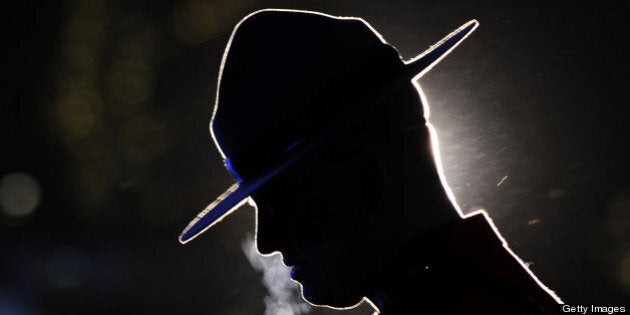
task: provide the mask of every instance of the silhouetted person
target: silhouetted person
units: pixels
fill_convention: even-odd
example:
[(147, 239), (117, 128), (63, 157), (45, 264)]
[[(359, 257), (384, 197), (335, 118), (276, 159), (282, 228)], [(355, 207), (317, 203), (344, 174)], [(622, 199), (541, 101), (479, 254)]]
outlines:
[(418, 86), (412, 83), (475, 28), (477, 21), (467, 23), (428, 52), (409, 62), (403, 62), (397, 52), (361, 19), (339, 18), (311, 12), (264, 10), (248, 16), (236, 27), (224, 56), (211, 131), (228, 169), (238, 182), (197, 217), (182, 234), (180, 241), (187, 242), (227, 215), (250, 196), (257, 208), (257, 247), (261, 254), (281, 252), (293, 278), (301, 284), (304, 298), (315, 305), (346, 307), (354, 305), (366, 298), (383, 314), (451, 313), (456, 314), (528, 314), (555, 313), (558, 301), (507, 249), (484, 214), (462, 217), (445, 192), (432, 151), (430, 128), (426, 125)]

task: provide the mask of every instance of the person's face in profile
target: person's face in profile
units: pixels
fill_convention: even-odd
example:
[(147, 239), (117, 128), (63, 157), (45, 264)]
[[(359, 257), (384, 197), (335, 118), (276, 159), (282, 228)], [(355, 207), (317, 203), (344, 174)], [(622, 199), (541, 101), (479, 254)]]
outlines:
[(310, 153), (251, 195), (257, 207), (257, 244), (260, 254), (282, 253), (285, 265), (291, 267), (291, 277), (302, 284), (302, 292), (305, 299), (313, 304), (337, 307), (346, 307), (359, 303), (374, 276), (367, 266), (378, 260), (378, 239), (373, 232), (374, 218), (373, 213), (378, 209), (383, 187), (383, 179), (379, 164), (376, 160), (361, 152), (341, 152), (333, 148)]

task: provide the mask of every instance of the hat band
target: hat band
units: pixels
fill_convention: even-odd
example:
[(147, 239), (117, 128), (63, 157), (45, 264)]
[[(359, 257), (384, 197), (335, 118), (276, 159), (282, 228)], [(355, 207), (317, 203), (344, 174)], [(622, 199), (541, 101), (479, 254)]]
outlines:
[(365, 114), (379, 104), (386, 105), (383, 101), (391, 93), (401, 86), (408, 84), (409, 78), (402, 72), (398, 77), (392, 78), (387, 86), (368, 95), (364, 95), (355, 105), (344, 108), (340, 108), (335, 119), (330, 119), (329, 112), (318, 112), (318, 106), (308, 107), (301, 117), (294, 117), (278, 124), (283, 127), (273, 129), (259, 136), (253, 141), (225, 159), (225, 166), (235, 179), (240, 183), (275, 169), (289, 161), (296, 159), (308, 152), (326, 139), (340, 130), (349, 128)]
[[(307, 141), (305, 136), (300, 135), (291, 137), (287, 137), (287, 132), (277, 136), (270, 134), (266, 135), (266, 141), (260, 141), (252, 145), (242, 149), (230, 157), (226, 157), (224, 162), (226, 167), (232, 176), (240, 183), (241, 183), (276, 168), (289, 160), (296, 158), (307, 152), (318, 143), (317, 139), (323, 139), (324, 135), (313, 140)], [(277, 130), (275, 133), (281, 133)]]

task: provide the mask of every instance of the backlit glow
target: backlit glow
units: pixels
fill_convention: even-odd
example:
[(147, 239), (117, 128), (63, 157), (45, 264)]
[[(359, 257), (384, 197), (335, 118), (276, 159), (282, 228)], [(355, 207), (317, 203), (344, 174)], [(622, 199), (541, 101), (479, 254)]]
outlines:
[[(431, 137), (431, 141), (432, 151), (441, 182), (451, 202), (458, 213), (463, 219), (479, 214), (483, 215), (497, 236), (501, 241), (503, 246), (542, 289), (548, 293), (557, 303), (563, 303), (561, 299), (551, 290), (540, 281), (529, 268), (527, 264), (518, 256), (514, 253), (508, 245), (506, 240), (502, 236), (492, 220), (485, 210), (481, 209), (464, 214), (458, 204), (454, 194), (446, 179), (443, 169), (440, 152), (437, 132), (433, 126), (429, 121), (428, 101), (417, 80), (413, 80), (414, 84), (421, 98), (424, 109), (426, 124), (429, 130)], [(507, 179), (505, 175), (497, 186)]]

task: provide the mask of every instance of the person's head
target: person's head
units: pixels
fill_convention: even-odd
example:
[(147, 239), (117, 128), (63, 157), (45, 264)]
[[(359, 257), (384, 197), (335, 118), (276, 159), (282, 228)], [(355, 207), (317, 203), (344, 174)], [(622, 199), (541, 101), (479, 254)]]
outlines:
[(285, 264), (292, 267), (293, 278), (302, 284), (304, 298), (313, 304), (343, 307), (354, 305), (392, 274), (393, 257), (408, 239), (458, 216), (450, 208), (433, 160), (428, 129), (425, 125), (419, 94), (411, 80), (414, 75), (429, 68), (473, 30), (477, 22), (469, 22), (412, 63), (406, 63), (365, 21), (354, 18), (340, 18), (309, 12), (267, 10), (250, 15), (236, 27), (224, 56), (216, 107), (211, 126), (215, 141), (225, 159), (226, 166), (239, 183), (200, 214), (183, 232), (180, 241), (187, 242), (230, 213), (240, 201), (250, 196), (257, 208), (257, 246), (262, 254), (282, 252)]
[[(353, 126), (331, 137), (256, 190), (250, 195), (257, 208), (257, 246), (261, 254), (282, 253), (284, 263), (291, 268), (292, 278), (301, 284), (304, 298), (313, 304), (337, 307), (353, 306), (393, 275), (398, 255), (410, 239), (441, 224), (457, 218), (457, 214), (450, 208), (434, 164), (429, 142), (429, 133), (418, 111), (421, 106), (417, 92), (410, 84), (408, 88), (396, 90), (371, 112), (362, 117), (360, 126)], [(410, 116), (415, 123), (388, 120), (393, 111), (410, 113), (416, 110), (416, 114)]]

